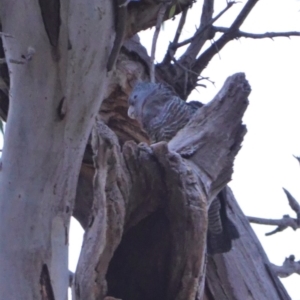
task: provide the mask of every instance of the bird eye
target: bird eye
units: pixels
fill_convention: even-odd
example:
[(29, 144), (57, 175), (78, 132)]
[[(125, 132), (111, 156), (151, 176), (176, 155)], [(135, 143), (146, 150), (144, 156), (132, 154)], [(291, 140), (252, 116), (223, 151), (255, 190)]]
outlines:
[(137, 94), (136, 96), (135, 94), (133, 98), (136, 99), (137, 98)]

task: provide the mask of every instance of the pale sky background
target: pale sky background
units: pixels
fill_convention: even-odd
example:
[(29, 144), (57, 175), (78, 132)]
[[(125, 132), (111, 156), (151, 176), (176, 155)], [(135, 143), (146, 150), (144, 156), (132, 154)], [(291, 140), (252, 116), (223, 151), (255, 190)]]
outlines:
[[(300, 155), (300, 37), (290, 38), (282, 38), (255, 40), (242, 38), (231, 42), (213, 59), (202, 75), (209, 76), (211, 80), (215, 82), (215, 86), (207, 82), (207, 89), (200, 88), (192, 93), (191, 98), (205, 103), (211, 100), (222, 86), (227, 77), (237, 72), (244, 72), (252, 88), (252, 92), (249, 98), (250, 103), (243, 120), (248, 129), (242, 148), (235, 161), (233, 179), (230, 185), (238, 202), (246, 215), (267, 218), (281, 218), (283, 214), (289, 214), (294, 217), (294, 213), (289, 207), (286, 197), (282, 190), (282, 186), (288, 189), (293, 196), (300, 201), (300, 167), (293, 155)], [(268, 31), (300, 31), (300, 1), (292, 0), (261, 0), (257, 4), (241, 28), (245, 32), (262, 33)], [(281, 265), (285, 258), (291, 254), (296, 255), (296, 260), (300, 260), (300, 231), (295, 232), (289, 229), (269, 237), (263, 235), (275, 228), (270, 226), (254, 225), (253, 227), (261, 242), (271, 262)], [(82, 240), (82, 230), (76, 221), (72, 221), (70, 236), (70, 270), (75, 271)], [(179, 17), (174, 21), (166, 22), (160, 34), (157, 49), (157, 61), (162, 60), (169, 42), (173, 37)], [(199, 23), (202, 1), (198, 1), (188, 13), (188, 26), (184, 29), (182, 37), (186, 38), (191, 36)], [(300, 300), (300, 275), (292, 275), (282, 281), (293, 300)], [(246, 1), (244, 0), (232, 7), (216, 24), (220, 26), (229, 26)], [(150, 50), (153, 31), (146, 31), (141, 34), (142, 43)], [(218, 1), (215, 10), (216, 14), (226, 6), (226, 0)], [(2, 149), (2, 141), (0, 137), (0, 146)]]

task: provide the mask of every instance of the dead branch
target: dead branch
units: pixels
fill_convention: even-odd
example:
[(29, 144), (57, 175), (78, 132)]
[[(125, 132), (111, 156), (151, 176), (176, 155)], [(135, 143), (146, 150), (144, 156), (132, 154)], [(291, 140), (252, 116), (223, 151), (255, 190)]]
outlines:
[[(209, 296), (203, 299), (225, 300), (240, 299), (262, 300), (291, 300), (281, 282), (271, 268), (268, 258), (261, 245), (257, 237), (234, 197), (232, 191), (227, 187), (227, 193), (228, 211), (229, 215), (237, 226), (241, 234), (240, 238), (234, 241), (234, 246), (231, 252), (221, 255), (216, 255), (208, 258), (207, 274), (206, 283), (206, 288)], [(216, 286), (216, 283), (222, 281), (222, 284)], [(226, 280), (222, 280), (225, 276)]]
[[(176, 49), (186, 45), (193, 42), (196, 39), (206, 30), (212, 25), (227, 11), (234, 5), (232, 4), (238, 3), (234, 1), (229, 1), (228, 3), (227, 1), (227, 6), (215, 17), (213, 18), (207, 23), (202, 27), (200, 26), (199, 28), (194, 35), (194, 36), (181, 42), (176, 44), (174, 42), (171, 47)], [(185, 54), (186, 55), (188, 55), (189, 54), (187, 50)]]
[(247, 219), (248, 217), (249, 222), (257, 224), (268, 225), (274, 226), (278, 226), (276, 229), (264, 235), (269, 236), (282, 231), (290, 227), (294, 230), (296, 230), (300, 227), (298, 224), (298, 223), (297, 219), (292, 218), (288, 215), (284, 215), (282, 219), (268, 219), (252, 217), (248, 216)]
[(155, 27), (155, 31), (153, 37), (151, 51), (151, 58), (150, 56), (151, 62), (150, 77), (150, 81), (154, 83), (155, 81), (155, 54), (157, 41), (160, 30), (163, 20), (164, 16), (169, 5), (169, 2), (166, 1), (166, 2), (162, 4), (158, 12), (156, 25)]
[(297, 200), (291, 195), (289, 191), (287, 191), (284, 187), (283, 189), (288, 199), (289, 204), (292, 210), (296, 213), (297, 217), (297, 223), (299, 227), (300, 225), (300, 206)]
[[(182, 65), (193, 71), (196, 75), (189, 74), (188, 78), (184, 79), (187, 75), (186, 71), (181, 70), (175, 66), (170, 66), (161, 64), (157, 68), (161, 74), (161, 76), (165, 78), (168, 83), (173, 84), (177, 93), (185, 100), (188, 95), (194, 89), (197, 84), (197, 78), (201, 73), (213, 57), (215, 55), (230, 41), (235, 38), (235, 34), (236, 32), (245, 20), (257, 2), (259, 0), (248, 0), (239, 14), (226, 33), (225, 33), (215, 42), (196, 59), (196, 58), (206, 41), (213, 38), (214, 32), (211, 23), (215, 21), (212, 17), (213, 11), (213, 1), (204, 1), (200, 27), (198, 31), (201, 31), (200, 37), (186, 41), (191, 43), (187, 50), (178, 61)], [(216, 18), (226, 12), (235, 2), (229, 2), (228, 6), (216, 16)], [(176, 82), (174, 85), (174, 74), (176, 74)], [(184, 85), (186, 81), (188, 86), (184, 89)], [(209, 24), (208, 28), (204, 27)], [(182, 93), (187, 90), (186, 94)]]
[[(214, 10), (214, 1), (209, 0), (205, 0), (203, 4), (200, 25), (199, 29), (196, 31), (195, 35), (197, 35), (197, 38), (193, 40), (186, 51), (186, 52), (179, 60), (180, 64), (186, 66), (189, 70), (193, 61), (194, 61), (200, 50), (208, 39), (209, 39), (210, 33), (210, 21), (211, 23), (213, 18), (212, 18)], [(185, 82), (188, 81), (189, 77), (187, 73), (185, 71), (184, 76), (188, 78), (186, 78)], [(187, 87), (184, 87), (183, 90), (187, 90)], [(183, 98), (186, 98), (186, 93)]]
[(177, 44), (179, 40), (181, 33), (186, 21), (187, 11), (188, 13), (188, 8), (187, 8), (182, 12), (181, 16), (176, 32), (173, 40), (170, 44), (167, 51), (162, 63), (163, 64), (169, 64), (174, 56), (177, 49), (173, 49), (172, 45)]
[[(259, 34), (255, 33), (251, 33), (238, 30), (238, 31), (235, 32), (235, 38), (245, 37), (246, 38), (259, 39), (268, 38), (272, 39), (276, 37), (285, 37), (289, 38), (293, 36), (300, 36), (300, 32), (296, 31), (282, 32), (267, 32)], [(230, 29), (230, 28), (214, 26), (211, 28), (216, 32), (227, 33)]]
[(283, 188), (284, 191), (287, 197), (290, 207), (294, 210), (297, 215), (297, 219), (293, 218), (292, 218), (288, 215), (284, 215), (282, 219), (268, 219), (252, 217), (248, 217), (249, 222), (253, 223), (267, 225), (276, 226), (278, 227), (274, 230), (268, 233), (266, 233), (266, 237), (282, 231), (288, 228), (289, 227), (293, 229), (293, 230), (297, 230), (300, 226), (300, 206), (298, 202), (296, 200), (287, 190)]
[(271, 264), (271, 266), (276, 275), (282, 278), (285, 278), (293, 274), (299, 274), (300, 276), (300, 261), (295, 261), (295, 256), (293, 255), (288, 256), (290, 257), (285, 258), (285, 260), (282, 265), (283, 266), (278, 266), (274, 264)]
[(300, 157), (294, 155), (294, 156), (297, 160), (300, 164)]
[(216, 53), (220, 51), (229, 41), (235, 38), (235, 34), (237, 30), (238, 30), (245, 20), (255, 5), (258, 1), (259, 0), (248, 0), (247, 2), (235, 20), (230, 27), (228, 31), (228, 32), (225, 33), (214, 43), (197, 59), (193, 67), (194, 71), (200, 74), (207, 65), (208, 63)]

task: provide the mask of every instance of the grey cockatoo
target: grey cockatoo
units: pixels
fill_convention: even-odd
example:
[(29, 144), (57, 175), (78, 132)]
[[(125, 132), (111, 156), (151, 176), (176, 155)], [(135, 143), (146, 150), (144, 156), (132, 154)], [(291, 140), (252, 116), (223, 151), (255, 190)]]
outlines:
[[(169, 141), (175, 136), (178, 131), (186, 125), (193, 115), (202, 105), (200, 102), (193, 101), (188, 103), (179, 98), (171, 89), (162, 84), (151, 83), (147, 82), (142, 82), (136, 84), (128, 100), (129, 107), (128, 112), (129, 117), (137, 120), (140, 125), (150, 138), (153, 143), (161, 141)], [(208, 234), (207, 243), (208, 253), (212, 254), (228, 252), (232, 246), (232, 240), (239, 237), (236, 227), (228, 217), (226, 211), (226, 190), (222, 190), (212, 202), (208, 211)]]

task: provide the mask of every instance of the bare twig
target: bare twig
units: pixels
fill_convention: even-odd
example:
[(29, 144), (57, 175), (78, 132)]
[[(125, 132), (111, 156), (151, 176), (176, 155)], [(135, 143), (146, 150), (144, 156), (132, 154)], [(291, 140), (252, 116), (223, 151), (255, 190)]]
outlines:
[[(168, 75), (167, 82), (170, 83), (174, 80), (174, 73), (178, 74), (175, 86), (176, 91), (183, 99), (194, 89), (197, 84), (197, 78), (201, 73), (208, 63), (217, 52), (221, 50), (226, 43), (233, 39), (230, 35), (224, 33), (222, 38), (213, 44), (198, 57), (199, 52), (207, 41), (213, 38), (212, 24), (217, 20), (233, 5), (238, 2), (232, 1), (228, 2), (227, 6), (213, 18), (213, 11), (214, 1), (210, 0), (205, 0), (203, 6), (201, 18), (200, 27), (196, 32), (193, 37), (183, 42), (172, 45), (169, 48), (175, 47), (175, 49), (186, 44), (190, 43), (186, 51), (178, 60), (181, 64), (189, 69), (192, 69), (196, 74), (188, 73), (189, 76), (187, 80), (185, 79), (187, 74), (185, 71), (175, 69), (173, 65), (171, 69), (168, 63), (166, 66), (163, 62), (159, 67), (159, 71), (163, 74)], [(248, 0), (248, 1), (232, 25), (232, 31), (238, 30), (238, 26), (240, 26), (258, 0)], [(186, 81), (188, 85), (186, 89), (186, 93), (182, 93), (185, 89), (184, 85)], [(223, 38), (226, 34), (226, 39)]]
[(155, 30), (153, 37), (151, 52), (151, 61), (150, 78), (151, 82), (155, 82), (155, 62), (154, 64), (156, 47), (158, 37), (163, 20), (165, 14), (168, 6), (169, 5), (169, 1), (164, 2), (158, 12), (157, 20)]
[(193, 71), (194, 70), (189, 69), (184, 66), (179, 62), (175, 59), (177, 58), (172, 57), (171, 60), (181, 68), (188, 73), (190, 72), (191, 73), (198, 76), (198, 74)]
[(297, 218), (292, 218), (288, 215), (284, 215), (282, 219), (268, 219), (252, 217), (248, 217), (249, 222), (258, 224), (269, 225), (277, 226), (278, 227), (274, 230), (268, 233), (266, 233), (266, 237), (282, 231), (290, 227), (294, 230), (296, 230), (300, 228), (300, 206), (298, 202), (287, 190), (283, 188), (284, 191), (288, 199), (289, 204), (293, 211), (297, 214)]
[(170, 62), (174, 56), (177, 49), (178, 48), (172, 46), (175, 45), (178, 43), (183, 28), (185, 23), (188, 10), (188, 8), (187, 8), (182, 12), (181, 16), (176, 32), (174, 37), (173, 42), (170, 43), (165, 56), (163, 60), (163, 64), (167, 64), (170, 63)]
[(288, 215), (284, 215), (282, 219), (269, 219), (252, 217), (248, 216), (247, 219), (248, 217), (249, 222), (257, 224), (269, 225), (274, 226), (278, 226), (276, 229), (264, 235), (269, 236), (282, 231), (289, 227), (290, 227), (294, 230), (296, 230), (300, 228), (300, 227), (298, 224), (297, 219), (292, 218)]
[[(187, 96), (186, 90), (187, 90), (188, 79), (189, 77), (188, 75), (189, 73), (197, 76), (199, 75), (192, 70), (184, 66), (179, 62), (177, 61), (175, 57), (171, 57), (171, 60), (183, 70), (184, 70), (185, 74), (185, 76), (184, 80), (185, 80), (183, 88), (184, 88), (183, 96)], [(201, 81), (202, 80), (206, 80), (213, 84), (214, 86), (214, 82), (209, 79), (209, 77), (207, 77), (199, 76), (197, 82)], [(197, 86), (206, 87), (204, 84), (201, 84), (197, 83), (196, 87)]]
[(300, 164), (300, 156), (297, 156), (293, 155), (297, 160)]
[(199, 76), (198, 81), (198, 82), (204, 80), (206, 80), (212, 84), (215, 85), (215, 82), (213, 81), (208, 77)]
[(287, 190), (283, 188), (284, 191), (288, 199), (289, 203), (290, 206), (293, 211), (297, 214), (297, 218), (298, 226), (300, 226), (300, 206), (298, 202)]
[(247, 2), (227, 32), (222, 35), (218, 40), (205, 51), (200, 56), (197, 60), (193, 67), (194, 71), (200, 74), (207, 65), (208, 63), (216, 53), (222, 49), (229, 41), (235, 38), (236, 30), (237, 32), (239, 28), (243, 23), (255, 5), (258, 1), (259, 0), (248, 0)]
[(293, 255), (291, 255), (287, 258), (286, 258), (281, 267), (273, 264), (271, 264), (271, 266), (276, 275), (282, 278), (288, 277), (289, 276), (295, 273), (300, 275), (300, 261), (295, 261), (295, 256)]
[(215, 17), (210, 20), (210, 22), (209, 22), (202, 27), (200, 27), (194, 35), (194, 36), (182, 42), (175, 44), (172, 45), (172, 48), (178, 48), (186, 45), (190, 43), (198, 37), (215, 22), (228, 10), (232, 7), (233, 4), (238, 3), (234, 1), (229, 1), (231, 2), (228, 2), (226, 7)]
[[(267, 32), (259, 34), (254, 33), (250, 33), (238, 30), (238, 31), (235, 32), (235, 38), (245, 37), (246, 38), (259, 39), (268, 38), (272, 39), (276, 37), (285, 37), (289, 38), (293, 36), (300, 36), (300, 32), (296, 31), (282, 32)], [(214, 31), (216, 32), (220, 32), (225, 33), (229, 32), (230, 28), (213, 26)]]

